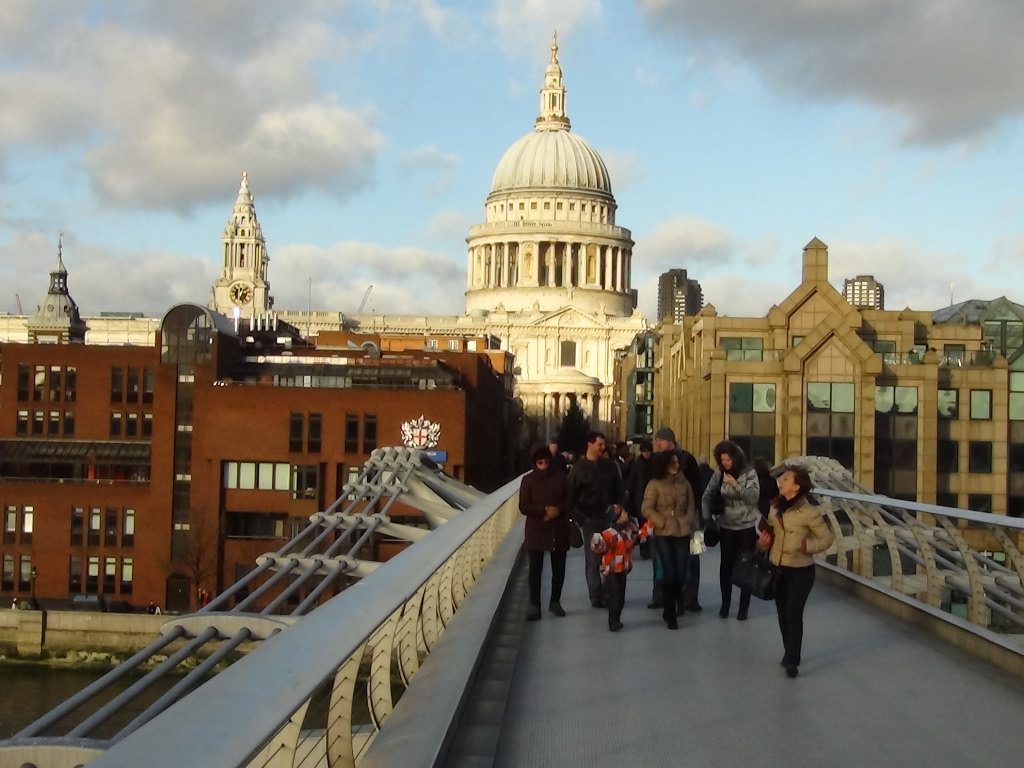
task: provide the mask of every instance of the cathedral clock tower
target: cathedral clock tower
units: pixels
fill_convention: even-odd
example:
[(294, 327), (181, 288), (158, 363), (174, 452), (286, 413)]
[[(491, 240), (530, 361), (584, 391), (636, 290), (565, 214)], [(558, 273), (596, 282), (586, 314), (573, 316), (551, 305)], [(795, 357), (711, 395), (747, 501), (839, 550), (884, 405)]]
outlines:
[(213, 286), (210, 307), (220, 313), (230, 317), (234, 315), (236, 306), (241, 317), (250, 317), (273, 308), (273, 299), (269, 294), (269, 285), (267, 278), (269, 258), (261, 228), (256, 215), (253, 198), (248, 185), (247, 174), (243, 173), (239, 192), (222, 238), (223, 247), (221, 272)]

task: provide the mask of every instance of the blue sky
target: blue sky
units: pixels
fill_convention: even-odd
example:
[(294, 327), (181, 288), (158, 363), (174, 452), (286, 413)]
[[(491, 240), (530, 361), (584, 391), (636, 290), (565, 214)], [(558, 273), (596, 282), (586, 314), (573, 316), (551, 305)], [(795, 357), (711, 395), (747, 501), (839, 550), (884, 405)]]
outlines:
[(270, 286), (279, 308), (327, 309), (353, 312), (371, 283), (367, 311), (433, 314), (460, 312), (464, 306), (465, 236), (480, 221), (494, 168), (506, 149), (533, 126), (551, 34), (557, 28), (571, 124), (607, 161), (618, 206), (617, 223), (630, 229), (636, 242), (632, 280), (645, 315), (654, 316), (656, 275), (674, 266), (688, 269), (721, 313), (760, 316), (799, 283), (802, 245), (817, 236), (830, 246), (830, 280), (872, 273), (887, 286), (887, 308), (937, 309), (954, 299), (1007, 297), (1024, 303), (1024, 120), (1024, 5), (1017, 0), (717, 0), (559, 1), (329, 0), (253, 3), (243, 0), (4, 0), (0, 19), (0, 311), (16, 312), (15, 293), (30, 312), (45, 292), (61, 231), (71, 291), (85, 315), (120, 309), (158, 316), (180, 300), (205, 303), (219, 266), (220, 238), (245, 169), (270, 252)]

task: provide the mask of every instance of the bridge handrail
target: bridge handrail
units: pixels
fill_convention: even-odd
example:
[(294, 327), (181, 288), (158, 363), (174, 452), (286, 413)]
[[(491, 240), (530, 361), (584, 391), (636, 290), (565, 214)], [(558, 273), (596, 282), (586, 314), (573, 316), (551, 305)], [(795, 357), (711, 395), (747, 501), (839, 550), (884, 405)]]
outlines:
[[(330, 751), (330, 765), (351, 765), (390, 711), (393, 659), (406, 683), (418, 667), (420, 656), (430, 650), (483, 565), (519, 516), (516, 504), (518, 478), (478, 502), (292, 626), (270, 638), (246, 656), (89, 763), (90, 768), (134, 767), (165, 768), (184, 765), (248, 766), (294, 765), (297, 750)], [(372, 661), (366, 686), (373, 723), (361, 744), (353, 741), (351, 721), (356, 678), (369, 657)], [(303, 723), (310, 700), (329, 686), (330, 704), (326, 725), (312, 737)]]

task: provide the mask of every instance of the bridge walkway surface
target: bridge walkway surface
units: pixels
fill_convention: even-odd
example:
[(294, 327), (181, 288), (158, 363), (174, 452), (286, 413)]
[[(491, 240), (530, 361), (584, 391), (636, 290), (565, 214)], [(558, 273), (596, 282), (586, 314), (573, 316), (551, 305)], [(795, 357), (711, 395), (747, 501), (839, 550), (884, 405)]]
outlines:
[[(651, 594), (651, 563), (638, 560), (629, 579), (622, 631), (608, 632), (606, 612), (588, 605), (581, 549), (569, 553), (563, 603), (569, 615), (562, 619), (545, 612), (542, 621), (524, 623), (493, 759), (497, 767), (665, 765), (726, 766), (857, 766), (894, 764), (940, 766), (1019, 764), (1023, 751), (1024, 680), (961, 650), (933, 634), (869, 604), (823, 579), (820, 572), (805, 613), (804, 653), (799, 678), (789, 679), (780, 665), (782, 649), (774, 604), (753, 599), (748, 621), (736, 620), (737, 593), (729, 620), (718, 617), (718, 550), (702, 555), (701, 612), (682, 616), (679, 631), (668, 631), (658, 611), (645, 608)], [(511, 600), (505, 612), (523, 610), (524, 600)], [(452, 753), (448, 764), (474, 764)], [(546, 606), (549, 574), (546, 568), (543, 598)]]

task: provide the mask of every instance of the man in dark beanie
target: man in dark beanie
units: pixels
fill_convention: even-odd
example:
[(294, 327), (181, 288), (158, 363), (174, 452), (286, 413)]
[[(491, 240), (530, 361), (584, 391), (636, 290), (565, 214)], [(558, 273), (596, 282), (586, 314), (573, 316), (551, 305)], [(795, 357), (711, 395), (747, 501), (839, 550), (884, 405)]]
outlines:
[[(690, 484), (696, 500), (702, 498), (705, 484), (702, 479), (698, 463), (692, 454), (678, 446), (674, 431), (668, 427), (662, 427), (654, 434), (654, 452), (673, 451), (679, 459), (681, 473)], [(691, 556), (688, 560), (689, 566), (684, 592), (684, 606), (686, 610), (697, 612), (703, 609), (698, 599), (700, 580), (700, 563), (699, 556)], [(656, 585), (655, 594), (659, 594)]]

